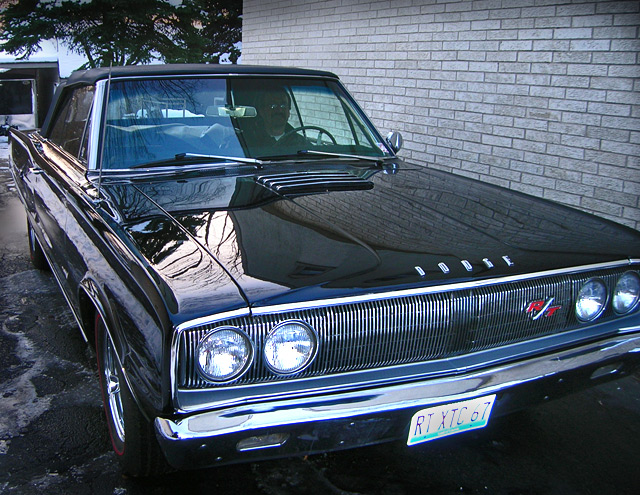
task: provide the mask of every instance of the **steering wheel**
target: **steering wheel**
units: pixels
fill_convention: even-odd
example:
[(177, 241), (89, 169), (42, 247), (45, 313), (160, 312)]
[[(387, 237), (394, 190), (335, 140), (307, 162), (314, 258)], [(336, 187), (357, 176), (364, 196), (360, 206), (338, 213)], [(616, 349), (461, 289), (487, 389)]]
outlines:
[(311, 125), (304, 125), (293, 129), (285, 133), (280, 139), (281, 142), (290, 136), (300, 131), (309, 130), (314, 130), (318, 131), (318, 135), (315, 141), (315, 145), (321, 145), (322, 143), (321, 137), (323, 134), (328, 136), (332, 143), (332, 144), (337, 145), (337, 141), (333, 135), (328, 131), (322, 127)]

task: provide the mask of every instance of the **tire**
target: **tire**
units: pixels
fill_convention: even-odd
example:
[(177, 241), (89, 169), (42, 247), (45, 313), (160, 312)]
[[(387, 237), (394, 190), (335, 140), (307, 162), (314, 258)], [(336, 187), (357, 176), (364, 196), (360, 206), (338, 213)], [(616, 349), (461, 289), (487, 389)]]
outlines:
[(27, 221), (27, 229), (29, 245), (29, 249), (30, 257), (32, 264), (36, 269), (40, 270), (44, 270), (48, 269), (48, 263), (38, 240), (35, 234), (34, 230), (29, 221)]
[(147, 476), (161, 474), (169, 470), (163, 455), (156, 440), (153, 424), (142, 415), (129, 390), (111, 337), (100, 315), (97, 315), (95, 321), (97, 362), (103, 403), (111, 444), (124, 473), (133, 476)]

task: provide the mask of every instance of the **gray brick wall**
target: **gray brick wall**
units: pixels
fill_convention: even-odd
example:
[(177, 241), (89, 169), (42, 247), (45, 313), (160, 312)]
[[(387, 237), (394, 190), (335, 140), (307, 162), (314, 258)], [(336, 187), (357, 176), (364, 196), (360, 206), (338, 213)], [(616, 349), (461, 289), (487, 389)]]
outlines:
[(457, 173), (564, 203), (640, 230), (640, 1), (503, 0), (455, 1), (439, 0), (244, 0), (242, 63), (319, 68), (336, 72), (381, 130), (400, 129), (406, 141), (401, 155), (414, 162)]

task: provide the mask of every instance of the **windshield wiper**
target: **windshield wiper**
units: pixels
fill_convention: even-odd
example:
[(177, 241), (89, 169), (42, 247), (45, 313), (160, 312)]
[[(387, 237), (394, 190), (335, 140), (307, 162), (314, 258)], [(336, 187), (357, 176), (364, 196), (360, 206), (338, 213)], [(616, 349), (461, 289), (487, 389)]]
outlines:
[(198, 161), (207, 160), (228, 161), (240, 163), (246, 163), (256, 165), (260, 167), (263, 163), (261, 160), (243, 157), (236, 157), (220, 155), (213, 155), (189, 153), (179, 153), (172, 158), (134, 165), (132, 168), (148, 168), (159, 167), (172, 164), (176, 164), (176, 162), (185, 161)]
[(215, 159), (231, 161), (241, 163), (245, 163), (258, 165), (262, 165), (264, 162), (261, 160), (253, 158), (241, 157), (237, 157), (221, 155), (209, 155), (205, 154), (185, 153), (181, 153), (174, 156), (177, 159)]
[(381, 165), (386, 157), (376, 157), (361, 155), (357, 155), (338, 153), (317, 151), (315, 150), (301, 150), (297, 152), (300, 155), (306, 155), (304, 154), (323, 156), (337, 158), (342, 158), (362, 160), (374, 162)]

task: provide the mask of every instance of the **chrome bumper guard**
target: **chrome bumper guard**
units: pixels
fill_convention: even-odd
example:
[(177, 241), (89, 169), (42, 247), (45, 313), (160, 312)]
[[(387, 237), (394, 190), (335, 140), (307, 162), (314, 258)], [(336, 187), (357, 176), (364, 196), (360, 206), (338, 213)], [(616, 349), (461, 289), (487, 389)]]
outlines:
[(158, 440), (170, 464), (177, 468), (187, 469), (344, 449), (407, 438), (410, 419), (415, 412), (426, 407), (497, 394), (492, 418), (602, 382), (622, 377), (640, 368), (640, 334), (617, 336), (571, 349), (512, 363), (486, 368), (480, 371), (389, 386), (315, 396), (306, 396), (238, 406), (198, 413), (175, 420), (156, 418), (155, 423)]

